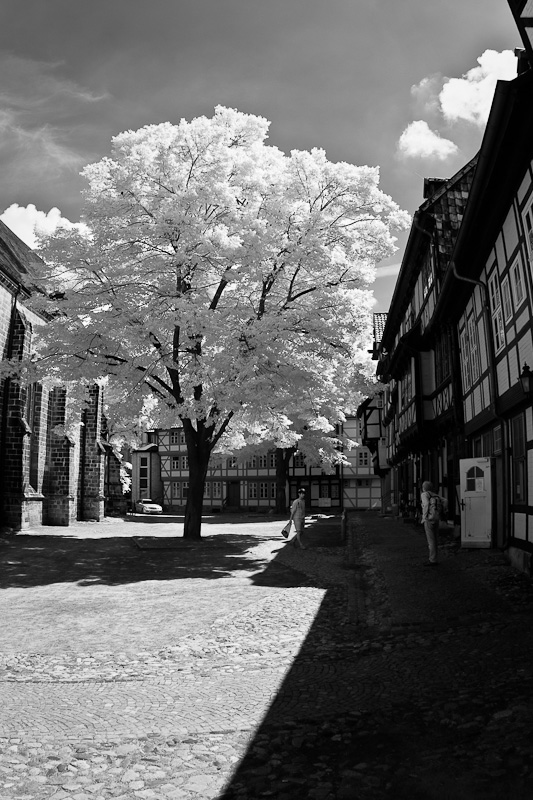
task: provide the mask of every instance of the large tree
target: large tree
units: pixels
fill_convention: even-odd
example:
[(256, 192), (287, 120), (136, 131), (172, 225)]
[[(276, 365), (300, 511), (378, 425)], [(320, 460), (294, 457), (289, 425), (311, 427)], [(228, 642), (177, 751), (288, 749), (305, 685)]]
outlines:
[(183, 536), (199, 538), (205, 480), (212, 451), (241, 415), (282, 425), (288, 408), (297, 408), (300, 418), (320, 419), (327, 393), (358, 379), (357, 354), (362, 333), (367, 330), (370, 306), (368, 286), (374, 277), (375, 263), (394, 252), (394, 229), (407, 225), (406, 215), (378, 188), (378, 169), (329, 162), (321, 149), (287, 155), (265, 143), (269, 124), (265, 119), (218, 106), (213, 117), (149, 126), (114, 137), (111, 156), (85, 168), (85, 231), (62, 230), (43, 243), (41, 253), (47, 265), (35, 303), (52, 319), (43, 332), (38, 364), (60, 379), (88, 381), (106, 376), (115, 386), (112, 413), (130, 418), (148, 411), (160, 426), (183, 425), (188, 450), (190, 477)]

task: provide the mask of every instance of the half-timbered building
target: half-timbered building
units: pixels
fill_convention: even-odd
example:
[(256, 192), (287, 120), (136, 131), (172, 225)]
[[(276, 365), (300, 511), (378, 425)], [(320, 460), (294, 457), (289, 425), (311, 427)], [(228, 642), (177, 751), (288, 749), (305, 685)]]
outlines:
[[(455, 241), (463, 216), (476, 164), (475, 158), (449, 180), (426, 179), (424, 186), (425, 200), (414, 216), (399, 275), (379, 346), (377, 376), (388, 385), (383, 394), (381, 414), (374, 407), (368, 422), (379, 426), (379, 441), (386, 443), (388, 464), (390, 468), (388, 505), (396, 507), (404, 514), (415, 514), (422, 480), (431, 480), (437, 491), (450, 498), (453, 511), (460, 451), (461, 411), (461, 388), (456, 379), (456, 333), (449, 320), (437, 318), (435, 312)], [(372, 432), (367, 425), (364, 441), (372, 438)]]
[(473, 544), (493, 544), (507, 551), (512, 561), (523, 569), (530, 570), (533, 550), (533, 420), (531, 395), (524, 391), (520, 378), (523, 366), (533, 366), (533, 72), (522, 55), (520, 63), (523, 69), (514, 81), (498, 83), (484, 138), (464, 220), (456, 242), (449, 271), (444, 282), (438, 316), (452, 319), (457, 330), (462, 396), (464, 452), (460, 478), (460, 511), (463, 536)]
[[(308, 508), (316, 510), (327, 509), (338, 511), (343, 508), (366, 509), (381, 505), (380, 479), (373, 473), (371, 452), (363, 445), (345, 451), (346, 464), (335, 468), (329, 475), (320, 468), (307, 465), (303, 454), (297, 451), (290, 459), (287, 471), (286, 497), (291, 501), (295, 499), (299, 488), (305, 488)], [(162, 505), (165, 511), (176, 513), (183, 511), (187, 501), (189, 486), (189, 474), (186, 441), (181, 427), (167, 430), (156, 430), (145, 433), (143, 445), (132, 453), (132, 502), (134, 508), (138, 500), (148, 497)], [(267, 511), (276, 506), (276, 453), (272, 451), (251, 457), (245, 462), (235, 457), (221, 458), (214, 455), (207, 474), (204, 496), (204, 508), (208, 511), (236, 511), (241, 509)], [(360, 421), (355, 417), (349, 417), (342, 425), (341, 436), (356, 442), (360, 441)]]
[(480, 153), (450, 180), (425, 180), (425, 202), (416, 212), (380, 345), (376, 349), (379, 360), (377, 374), (386, 384), (381, 417), (387, 442), (387, 461), (393, 476), (391, 501), (408, 513), (415, 509), (422, 480), (431, 480), (438, 491), (448, 496), (451, 514), (460, 527), (463, 546), (502, 548), (517, 567), (530, 572), (533, 550), (533, 400), (529, 378), (533, 360), (533, 72), (524, 53), (519, 54), (519, 73), (513, 81), (498, 82)]

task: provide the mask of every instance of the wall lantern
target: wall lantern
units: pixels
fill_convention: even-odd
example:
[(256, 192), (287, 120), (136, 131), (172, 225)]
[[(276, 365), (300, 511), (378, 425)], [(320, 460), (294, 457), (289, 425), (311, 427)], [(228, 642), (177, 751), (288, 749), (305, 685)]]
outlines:
[(525, 362), (520, 375), (520, 380), (524, 394), (528, 397), (531, 397), (533, 394), (533, 373)]
[(508, 0), (508, 2), (526, 50), (530, 63), (533, 58), (533, 0)]

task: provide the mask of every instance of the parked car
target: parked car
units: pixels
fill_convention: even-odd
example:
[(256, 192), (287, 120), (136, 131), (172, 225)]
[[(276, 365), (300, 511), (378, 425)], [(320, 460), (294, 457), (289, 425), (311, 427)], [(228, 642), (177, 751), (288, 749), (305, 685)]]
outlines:
[(144, 498), (136, 503), (136, 509), (137, 513), (152, 514), (161, 514), (163, 511), (162, 506), (149, 498)]

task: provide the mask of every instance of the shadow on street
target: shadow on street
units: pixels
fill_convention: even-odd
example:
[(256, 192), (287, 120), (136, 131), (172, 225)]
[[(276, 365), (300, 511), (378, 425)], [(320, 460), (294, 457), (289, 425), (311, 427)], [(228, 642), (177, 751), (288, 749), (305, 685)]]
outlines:
[[(504, 797), (523, 800), (533, 797), (533, 778), (526, 767), (527, 753), (521, 754), (520, 743), (529, 737), (531, 717), (531, 643), (516, 635), (524, 622), (511, 617), (491, 630), (490, 615), (471, 627), (461, 628), (461, 620), (433, 631), (418, 625), (393, 632), (379, 630), (358, 617), (349, 601), (350, 586), (356, 579), (359, 568), (348, 570), (345, 584), (329, 586), (309, 633), (239, 764), (218, 800), (386, 800), (500, 800)], [(372, 590), (372, 578), (361, 565), (358, 584), (367, 602), (377, 599)], [(483, 589), (470, 572), (464, 575), (465, 584), (481, 593)], [(508, 606), (494, 594), (493, 605), (503, 611)], [(268, 574), (275, 566), (275, 560), (268, 565), (261, 580), (268, 582)], [(446, 609), (446, 588), (440, 602)], [(406, 568), (398, 558), (397, 568)]]
[[(10, 541), (9, 545), (0, 551), (0, 588), (43, 586), (56, 583), (76, 583), (81, 586), (100, 584), (112, 585), (127, 584), (144, 581), (159, 581), (196, 578), (215, 580), (260, 571), (265, 565), (265, 561), (251, 556), (249, 550), (263, 541), (271, 541), (272, 536), (220, 535), (190, 545), (179, 539), (174, 546), (174, 539), (143, 536), (133, 538), (121, 537), (109, 537), (98, 539), (83, 539), (64, 536), (19, 534)], [(279, 585), (293, 585), (282, 582), (289, 580), (287, 571), (280, 566), (274, 572)]]

